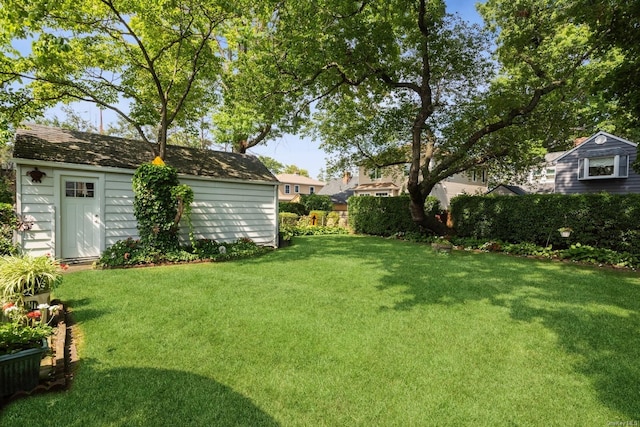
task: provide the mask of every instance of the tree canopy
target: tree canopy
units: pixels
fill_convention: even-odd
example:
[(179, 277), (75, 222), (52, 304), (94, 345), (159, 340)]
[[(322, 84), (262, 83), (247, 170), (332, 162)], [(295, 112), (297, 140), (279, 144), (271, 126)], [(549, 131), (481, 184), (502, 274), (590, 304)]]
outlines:
[[(588, 97), (584, 84), (615, 63), (615, 55), (595, 57), (591, 29), (571, 19), (569, 1), (557, 1), (551, 6), (546, 1), (534, 0), (525, 3), (502, 0), (489, 0), (479, 7), (488, 28), (471, 25), (446, 12), (444, 2), (436, 0), (388, 1), (365, 1), (319, 0), (311, 4), (281, 5), (274, 25), (287, 55), (273, 56), (273, 66), (283, 70), (282, 74), (300, 83), (306, 102), (316, 107), (310, 130), (321, 140), (323, 149), (333, 153), (340, 167), (355, 163), (378, 167), (409, 163), (408, 188), (413, 219), (425, 229), (437, 230), (439, 225), (424, 213), (424, 202), (434, 185), (453, 174), (479, 167), (508, 164), (511, 169), (528, 167), (548, 147), (560, 147), (589, 120), (596, 118), (587, 105), (599, 102)], [(598, 119), (605, 122), (610, 119), (611, 106), (602, 100)]]
[[(235, 15), (227, 3), (197, 0), (164, 1), (92, 0), (79, 2), (32, 0), (1, 0), (0, 5), (0, 85), (3, 90), (0, 99), (0, 110), (5, 118), (15, 123), (37, 114), (47, 107), (62, 102), (87, 101), (115, 112), (134, 128), (141, 140), (158, 142), (158, 155), (164, 157), (168, 130), (175, 125), (187, 126), (207, 114), (217, 94), (216, 87), (222, 63), (215, 47), (219, 41), (219, 29), (224, 21)], [(156, 132), (152, 137), (145, 132), (145, 126), (149, 126)], [(23, 49), (30, 42), (30, 49)]]

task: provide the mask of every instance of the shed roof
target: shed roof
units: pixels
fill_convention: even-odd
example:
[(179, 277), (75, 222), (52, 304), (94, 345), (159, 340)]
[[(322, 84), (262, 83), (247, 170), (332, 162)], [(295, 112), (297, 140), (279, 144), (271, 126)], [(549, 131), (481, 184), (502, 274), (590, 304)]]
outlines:
[[(50, 162), (130, 169), (136, 169), (139, 165), (152, 161), (155, 155), (151, 145), (139, 140), (135, 140), (32, 124), (28, 124), (23, 128), (16, 131), (13, 156), (18, 163), (20, 159)], [(181, 174), (233, 180), (277, 182), (277, 180), (258, 158), (250, 155), (179, 146), (168, 145), (165, 163), (173, 167)]]

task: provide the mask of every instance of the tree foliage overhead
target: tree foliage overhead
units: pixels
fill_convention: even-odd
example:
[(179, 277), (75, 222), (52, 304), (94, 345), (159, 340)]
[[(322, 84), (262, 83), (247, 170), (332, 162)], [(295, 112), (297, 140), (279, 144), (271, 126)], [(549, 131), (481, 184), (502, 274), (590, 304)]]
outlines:
[[(234, 13), (225, 2), (194, 0), (135, 1), (121, 0), (88, 0), (80, 2), (35, 0), (1, 0), (0, 5), (0, 84), (2, 91), (0, 110), (9, 120), (16, 123), (60, 102), (89, 101), (101, 108), (115, 111), (134, 128), (142, 140), (158, 142), (158, 154), (164, 158), (168, 129), (176, 125), (187, 126), (205, 115), (214, 100), (221, 64), (216, 45), (220, 25)], [(151, 126), (157, 135), (151, 136), (144, 132), (145, 126)], [(29, 42), (32, 46), (27, 53), (23, 47)]]
[(322, 147), (348, 163), (360, 162), (368, 166), (410, 164), (408, 184), (413, 220), (424, 228), (436, 230), (439, 225), (424, 212), (424, 202), (434, 185), (453, 174), (483, 166), (508, 163), (510, 168), (525, 168), (549, 145), (564, 143), (575, 129), (541, 126), (551, 116), (556, 124), (569, 105), (573, 107), (586, 100), (581, 84), (601, 72), (602, 62), (594, 60), (590, 32), (587, 26), (575, 23), (569, 14), (568, 2), (487, 0), (480, 8), (490, 33), (446, 13), (444, 2), (436, 0), (345, 1), (341, 0), (321, 0), (311, 3), (280, 6), (275, 24), (287, 53), (275, 58), (275, 64), (287, 78), (299, 82), (307, 101), (316, 107), (313, 130), (322, 140)]

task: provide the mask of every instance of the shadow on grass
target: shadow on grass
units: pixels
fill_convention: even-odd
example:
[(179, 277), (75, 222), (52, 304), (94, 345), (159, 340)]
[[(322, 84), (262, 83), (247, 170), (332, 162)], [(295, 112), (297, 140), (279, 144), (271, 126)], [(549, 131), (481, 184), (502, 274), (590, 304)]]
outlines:
[[(82, 392), (74, 393), (74, 388), (47, 410), (27, 414), (11, 412), (11, 404), (0, 418), (1, 425), (46, 425), (54, 418), (59, 425), (175, 426), (278, 426), (279, 424), (244, 396), (210, 378), (179, 371), (148, 368), (95, 369), (95, 365), (89, 360), (82, 360), (79, 369), (82, 374)], [(42, 396), (55, 398), (54, 394)]]
[(381, 269), (384, 274), (377, 287), (381, 290), (396, 288), (401, 290), (403, 298), (393, 306), (380, 309), (411, 310), (418, 306), (462, 304), (475, 301), (507, 308), (513, 321), (540, 322), (558, 336), (558, 343), (567, 353), (578, 356), (580, 360), (573, 369), (591, 379), (600, 401), (607, 406), (633, 419), (640, 417), (640, 300), (640, 278), (634, 273), (607, 270), (549, 261), (530, 260), (497, 254), (478, 254), (456, 251), (449, 255), (435, 255), (428, 246), (379, 238), (367, 238), (348, 236), (334, 236), (305, 241), (277, 255), (283, 262), (325, 255), (355, 257), (373, 269)]
[(86, 308), (91, 306), (91, 298), (83, 298), (81, 299), (72, 299), (63, 301), (66, 307), (72, 311), (73, 317), (75, 323), (83, 323), (89, 321), (94, 320), (101, 317), (105, 315), (109, 311)]

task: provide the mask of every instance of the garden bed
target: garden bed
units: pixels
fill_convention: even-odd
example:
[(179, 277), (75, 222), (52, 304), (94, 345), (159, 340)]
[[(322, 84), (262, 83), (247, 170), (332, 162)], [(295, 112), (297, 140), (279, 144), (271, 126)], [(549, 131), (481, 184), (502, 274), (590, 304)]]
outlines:
[(20, 398), (37, 394), (67, 389), (70, 385), (71, 380), (73, 376), (73, 369), (78, 359), (74, 343), (72, 338), (73, 332), (73, 323), (69, 312), (63, 304), (57, 303), (63, 307), (58, 315), (60, 318), (55, 327), (53, 335), (49, 339), (49, 347), (52, 351), (42, 359), (40, 370), (40, 383), (32, 390), (24, 391), (20, 391), (8, 397), (0, 398), (0, 408), (13, 401)]

